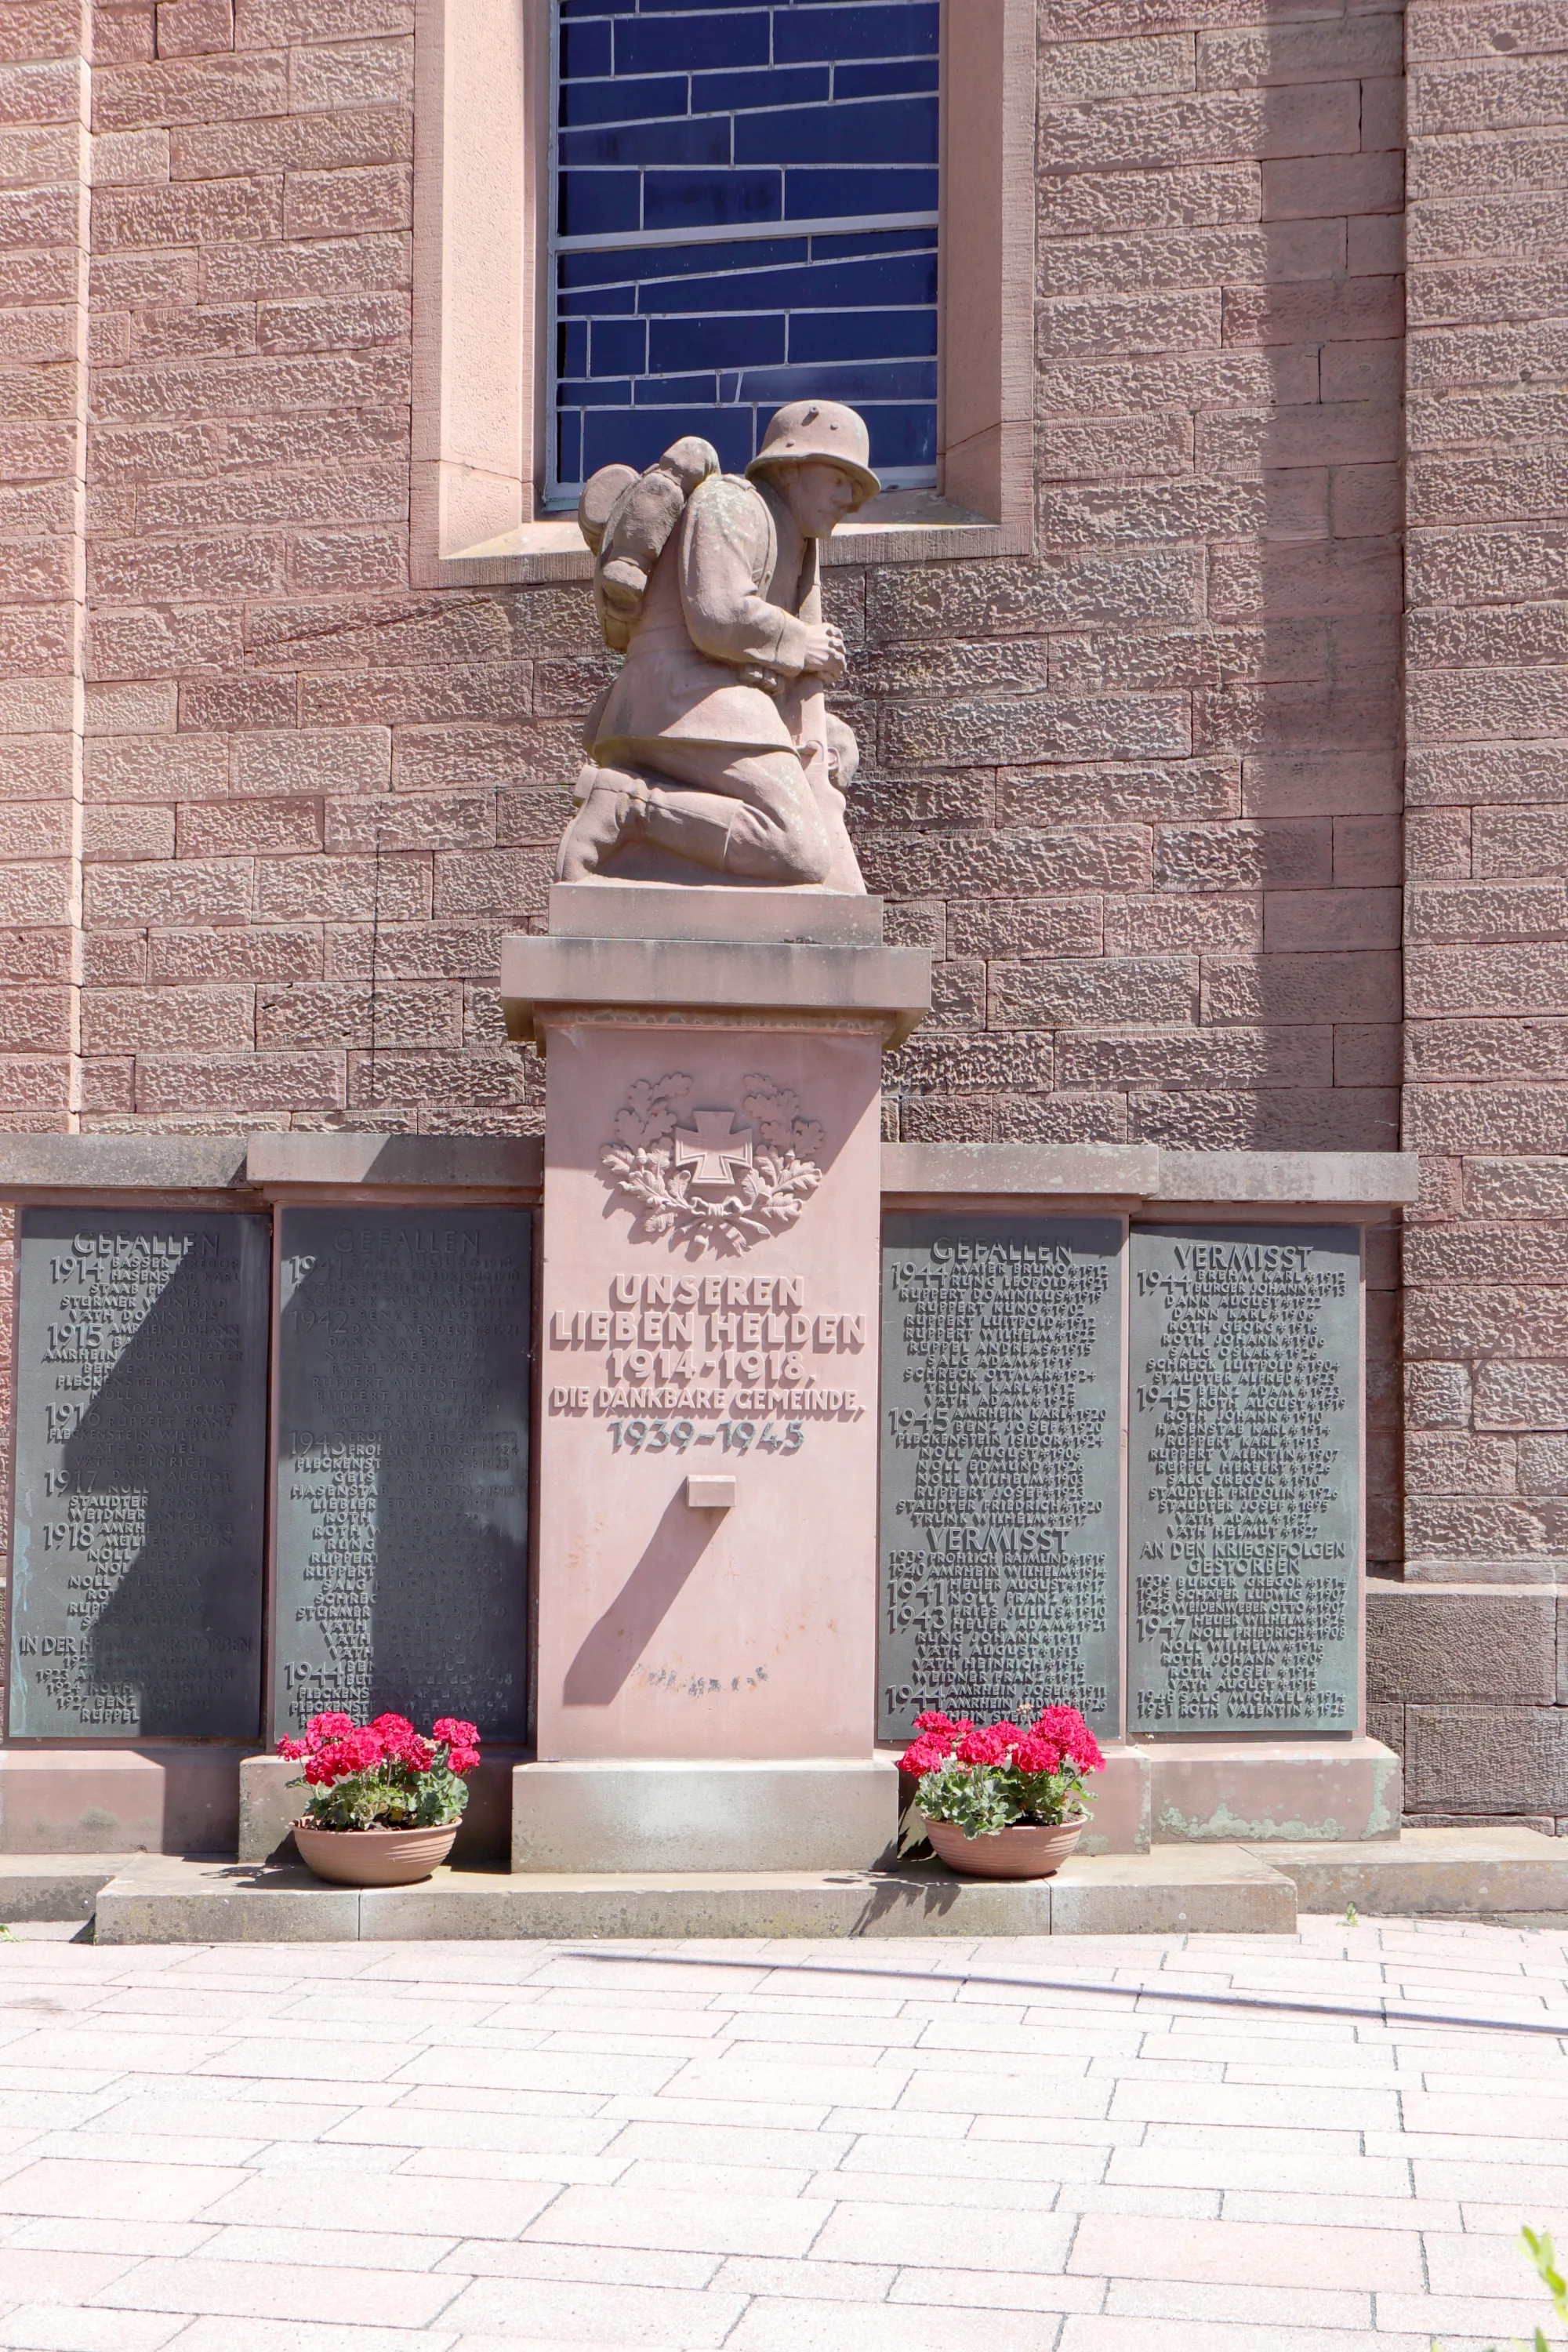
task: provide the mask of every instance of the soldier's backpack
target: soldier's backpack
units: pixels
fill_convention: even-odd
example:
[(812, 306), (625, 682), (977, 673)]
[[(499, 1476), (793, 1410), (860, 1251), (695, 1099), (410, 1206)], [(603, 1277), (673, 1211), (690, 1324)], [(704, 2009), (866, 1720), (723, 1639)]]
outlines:
[(596, 608), (605, 642), (612, 651), (624, 651), (643, 604), (650, 573), (679, 522), (688, 499), (701, 481), (722, 471), (717, 451), (699, 436), (679, 438), (655, 464), (640, 474), (625, 464), (603, 467), (584, 484), (577, 520), (595, 559), (594, 582)]

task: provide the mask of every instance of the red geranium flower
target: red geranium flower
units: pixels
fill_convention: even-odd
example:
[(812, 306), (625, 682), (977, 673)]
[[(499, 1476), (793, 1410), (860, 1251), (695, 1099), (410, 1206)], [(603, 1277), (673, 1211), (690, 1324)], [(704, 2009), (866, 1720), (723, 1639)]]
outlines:
[(1037, 1732), (1029, 1732), (1021, 1737), (1014, 1747), (1013, 1760), (1017, 1769), (1029, 1775), (1054, 1774), (1061, 1768), (1062, 1750), (1056, 1743)]
[(463, 1719), (445, 1717), (437, 1719), (432, 1727), (432, 1738), (456, 1747), (471, 1748), (477, 1746), (479, 1736), (475, 1725)]

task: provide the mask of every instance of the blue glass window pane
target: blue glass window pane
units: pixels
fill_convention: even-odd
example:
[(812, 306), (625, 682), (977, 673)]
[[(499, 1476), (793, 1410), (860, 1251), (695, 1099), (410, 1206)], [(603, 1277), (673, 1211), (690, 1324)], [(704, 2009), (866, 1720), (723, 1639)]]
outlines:
[(599, 234), (637, 228), (642, 175), (629, 172), (562, 172), (559, 175), (558, 206), (560, 232), (563, 235)]
[(816, 307), (824, 305), (867, 307), (893, 303), (934, 304), (936, 257), (933, 249), (927, 254), (813, 266), (777, 271), (738, 271), (728, 275), (642, 285), (638, 306), (644, 312), (737, 309)]
[(784, 358), (785, 327), (783, 318), (765, 314), (759, 316), (689, 317), (651, 321), (647, 365), (655, 374), (708, 366), (746, 367), (781, 362)]
[[(807, 260), (810, 248), (808, 239), (798, 235), (788, 238), (751, 238), (741, 245), (726, 242), (567, 253), (560, 257), (560, 283), (564, 287), (577, 288), (625, 283), (634, 286), (640, 280), (685, 276), (742, 266), (749, 268)], [(931, 231), (914, 232), (929, 241)]]
[[(560, 0), (556, 288), (557, 372), (552, 461), (563, 504), (587, 471), (612, 460), (644, 466), (683, 432), (706, 433), (731, 469), (751, 457), (775, 404), (811, 394), (854, 399), (871, 423), (874, 463), (899, 480), (931, 480), (935, 445), (937, 0)], [(879, 229), (853, 224), (901, 217), (909, 226)], [(829, 233), (809, 227), (821, 219), (844, 224)]]
[(774, 13), (774, 59), (780, 64), (822, 58), (875, 58), (899, 54), (937, 54), (940, 36), (938, 0), (924, 0), (924, 5), (908, 5), (826, 7), (778, 7)]
[(788, 355), (791, 364), (836, 361), (851, 357), (934, 357), (937, 349), (935, 310), (910, 309), (888, 311), (835, 310), (794, 313), (789, 320)]
[(868, 425), (874, 463), (884, 475), (896, 468), (900, 471), (934, 467), (936, 454), (936, 423), (934, 401), (890, 406), (864, 403), (861, 412)]
[(919, 98), (847, 103), (805, 109), (783, 108), (738, 119), (735, 131), (736, 163), (837, 162), (854, 163), (935, 163), (938, 149), (937, 100)]
[(561, 33), (560, 72), (563, 80), (582, 76), (608, 75), (612, 70), (612, 28), (608, 20), (575, 25), (563, 21)]
[(729, 165), (731, 159), (731, 129), (729, 117), (716, 117), (616, 125), (563, 131), (558, 142), (562, 166), (616, 166), (684, 163), (695, 165)]
[(597, 377), (615, 375), (639, 376), (646, 371), (647, 326), (644, 320), (636, 319), (610, 319), (594, 321), (592, 331), (592, 359), (589, 373)]
[(635, 80), (591, 79), (576, 82), (563, 82), (560, 94), (560, 124), (566, 126), (686, 115), (689, 83), (685, 76)]
[(694, 74), (690, 85), (692, 111), (773, 107), (808, 102), (823, 103), (830, 97), (831, 71), (826, 66), (784, 70), (746, 71)]
[(736, 15), (670, 16), (620, 20), (615, 27), (615, 68), (617, 73), (652, 73), (769, 64), (770, 26), (768, 15), (761, 10)]
[(684, 404), (664, 409), (585, 413), (582, 421), (584, 478), (605, 464), (627, 464), (641, 469), (656, 462), (671, 442), (686, 434), (696, 434), (714, 444), (726, 471), (742, 470), (752, 451), (752, 412), (731, 408), (703, 408)]
[(783, 211), (782, 175), (776, 171), (729, 172), (661, 172), (651, 169), (643, 174), (643, 226), (649, 230), (735, 225), (780, 220)]
[(936, 58), (907, 58), (892, 63), (837, 64), (833, 75), (833, 95), (839, 100), (894, 93), (936, 91), (939, 86), (939, 64)]
[(885, 168), (858, 171), (831, 168), (791, 170), (785, 173), (786, 188), (784, 215), (791, 220), (841, 217), (858, 213), (870, 215), (935, 211), (939, 179), (936, 170), (920, 171)]
[(676, 375), (645, 378), (634, 383), (634, 405), (640, 406), (695, 404), (712, 405), (720, 400), (719, 378), (711, 373), (697, 375)]
[[(935, 400), (935, 363), (920, 360), (816, 365), (810, 372), (810, 389), (827, 398), (860, 406), (874, 400)], [(803, 396), (803, 370), (752, 367), (743, 373), (741, 388), (741, 399), (773, 405)]]
[(600, 379), (591, 380), (563, 379), (559, 388), (560, 397), (563, 405), (581, 407), (589, 404), (626, 407), (630, 405), (631, 391), (629, 381)]
[(635, 310), (637, 289), (635, 283), (615, 286), (591, 286), (579, 292), (559, 292), (556, 306), (558, 318), (586, 317), (616, 312), (627, 313)]

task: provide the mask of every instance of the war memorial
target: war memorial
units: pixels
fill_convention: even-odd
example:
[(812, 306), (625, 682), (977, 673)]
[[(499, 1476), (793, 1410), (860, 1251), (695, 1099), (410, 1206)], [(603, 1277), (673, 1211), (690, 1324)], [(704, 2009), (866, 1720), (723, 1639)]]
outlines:
[[(720, 15), (635, 0), (164, 3), (86, 11), (77, 49), (39, 6), (14, 165), (44, 173), (8, 231), (66, 305), (16, 304), (0, 383), (16, 452), (11, 648), (47, 649), (0, 692), (7, 840), (0, 1155), (13, 1297), (0, 1885), (41, 1916), (95, 1912), (98, 1937), (1005, 1933), (1290, 1926), (1299, 1907), (1542, 1916), (1568, 1910), (1568, 1706), (1556, 1624), (1568, 1496), (1560, 1087), (1563, 746), (1547, 268), (1504, 297), (1505, 226), (1558, 204), (1568, 100), (1458, 0), (1261, 18), (1209, 2), (1075, 10), (1060, 0), (763, 0)], [(426, 1884), (364, 1895), (310, 1881), (294, 1853), (287, 1740), (323, 1710), (471, 1718), (485, 1747), (452, 1864)], [(1105, 1755), (1080, 1849), (1051, 1881), (988, 1885), (929, 1861), (896, 1759), (925, 1711), (1024, 1722), (1056, 1702), (1079, 1709)]]

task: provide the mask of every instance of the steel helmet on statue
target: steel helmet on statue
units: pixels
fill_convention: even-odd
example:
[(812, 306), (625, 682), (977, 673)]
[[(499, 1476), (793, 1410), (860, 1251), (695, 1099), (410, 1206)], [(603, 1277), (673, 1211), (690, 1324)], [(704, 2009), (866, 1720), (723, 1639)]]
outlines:
[(853, 408), (831, 401), (800, 401), (783, 405), (769, 422), (761, 449), (745, 469), (750, 478), (778, 465), (823, 461), (835, 465), (857, 483), (863, 501), (878, 494), (882, 485), (869, 465), (869, 436), (864, 420)]

